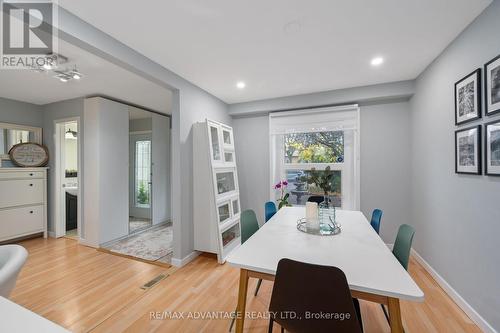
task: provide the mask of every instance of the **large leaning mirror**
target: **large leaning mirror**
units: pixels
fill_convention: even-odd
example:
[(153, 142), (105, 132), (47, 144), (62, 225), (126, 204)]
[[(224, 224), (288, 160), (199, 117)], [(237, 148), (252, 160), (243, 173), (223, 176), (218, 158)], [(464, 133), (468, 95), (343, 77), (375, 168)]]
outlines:
[(0, 123), (0, 159), (9, 159), (9, 150), (15, 145), (21, 143), (32, 142), (42, 144), (42, 128), (14, 124), (4, 123)]

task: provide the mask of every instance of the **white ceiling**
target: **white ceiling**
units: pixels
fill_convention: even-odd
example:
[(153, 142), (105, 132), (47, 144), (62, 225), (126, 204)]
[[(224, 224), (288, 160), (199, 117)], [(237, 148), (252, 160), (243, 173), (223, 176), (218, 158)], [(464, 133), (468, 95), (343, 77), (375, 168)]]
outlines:
[(82, 96), (103, 95), (151, 109), (170, 113), (171, 95), (170, 91), (126, 70), (83, 50), (63, 41), (59, 41), (59, 53), (67, 57), (70, 61), (61, 67), (71, 69), (75, 64), (84, 77), (80, 80), (72, 80), (66, 83), (61, 82), (53, 77), (53, 73), (40, 73), (30, 70), (2, 70), (0, 77), (0, 97), (12, 99), (41, 105)]
[[(128, 0), (59, 0), (60, 5), (100, 29), (223, 100), (230, 103), (395, 81), (414, 79), (492, 0), (281, 0), (255, 0), (251, 1), (231, 0), (186, 0), (178, 1), (143, 0), (139, 2)], [(370, 61), (373, 56), (383, 56), (386, 62), (379, 68), (371, 68)], [(238, 80), (246, 81), (246, 89), (238, 90), (235, 86)]]

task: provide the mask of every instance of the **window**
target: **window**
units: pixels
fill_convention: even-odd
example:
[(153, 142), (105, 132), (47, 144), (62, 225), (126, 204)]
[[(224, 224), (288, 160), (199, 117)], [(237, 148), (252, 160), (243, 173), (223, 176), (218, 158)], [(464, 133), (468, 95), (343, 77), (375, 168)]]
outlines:
[(143, 208), (150, 208), (151, 187), (150, 189), (151, 177), (151, 140), (143, 140), (141, 141), (136, 141), (135, 150), (135, 201), (136, 207)]
[[(357, 128), (359, 112), (357, 106), (345, 106), (347, 107), (314, 109), (310, 110), (274, 113), (270, 114), (271, 154), (271, 184), (275, 184), (282, 180), (288, 181), (289, 203), (295, 205), (304, 205), (310, 196), (326, 196), (335, 206), (345, 209), (359, 209), (359, 183), (358, 132)], [(277, 191), (271, 190), (271, 200), (276, 199), (278, 195)]]
[(285, 134), (284, 137), (284, 141), (285, 163), (342, 163), (344, 158), (344, 135), (343, 131), (330, 131), (326, 132), (299, 133)]

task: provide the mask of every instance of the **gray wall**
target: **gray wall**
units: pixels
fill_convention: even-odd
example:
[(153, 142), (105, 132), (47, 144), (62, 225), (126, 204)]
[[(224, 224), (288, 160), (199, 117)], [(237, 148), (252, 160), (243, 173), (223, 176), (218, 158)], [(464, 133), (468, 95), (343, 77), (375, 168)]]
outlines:
[[(475, 69), (480, 68), (491, 59), (500, 54), (500, 1), (496, 0), (417, 78), (415, 94), (411, 101), (412, 157), (412, 185), (413, 223), (416, 227), (415, 248), (434, 269), (480, 314), (497, 330), (500, 331), (500, 276), (498, 236), (500, 232), (500, 178), (481, 176), (458, 175), (454, 173), (454, 119), (454, 83)], [(466, 125), (461, 128), (493, 120), (493, 116)]]
[[(80, 117), (80, 122), (78, 130), (78, 140), (81, 140), (79, 144), (83, 145), (84, 136), (82, 129), (84, 128), (83, 115), (83, 98), (76, 98), (78, 99), (73, 99), (49, 104), (42, 106), (43, 114), (43, 122), (44, 144), (48, 147), (50, 155), (49, 164), (48, 177), (48, 230), (52, 231), (56, 230), (54, 225), (55, 221), (54, 214), (56, 202), (54, 187), (56, 182), (55, 167), (55, 140), (54, 142), (55, 130), (54, 121), (72, 117)], [(84, 170), (77, 170), (80, 174), (81, 183), (78, 185), (83, 187)], [(81, 150), (81, 159), (84, 160), (84, 154)], [(82, 226), (82, 234), (83, 236), (85, 226)], [(85, 210), (81, 210), (82, 218)], [(83, 198), (81, 198), (81, 202), (83, 203)]]
[[(409, 221), (410, 194), (408, 174), (410, 168), (409, 105), (406, 101), (360, 105), (361, 113), (361, 209), (368, 219), (374, 208), (381, 208), (384, 212), (381, 234), (385, 241), (389, 243), (393, 242), (399, 224)], [(233, 118), (233, 123), (241, 201), (242, 209), (254, 209), (261, 225), (264, 221), (264, 203), (269, 200), (270, 187), (269, 180), (270, 163), (269, 158), (269, 139), (268, 116), (259, 114), (253, 117), (249, 116)], [(287, 105), (286, 97), (280, 102)]]
[[(81, 117), (80, 122), (81, 129), (83, 125), (83, 98), (69, 100), (43, 105), (38, 105), (1, 98), (0, 99), (0, 122), (6, 122), (25, 125), (43, 127), (43, 143), (48, 147), (50, 156), (48, 167), (48, 231), (54, 231), (54, 220), (55, 200), (54, 196), (55, 178), (55, 158), (54, 160), (55, 148), (54, 138), (55, 132), (54, 121), (65, 118), (78, 116)], [(82, 131), (79, 131), (79, 139), (83, 139)]]
[(172, 144), (171, 167), (172, 193), (172, 204), (174, 263), (178, 264), (181, 259), (191, 254), (194, 246), (192, 206), (193, 189), (192, 178), (192, 137), (191, 128), (194, 122), (202, 121), (207, 117), (230, 125), (231, 119), (227, 112), (227, 105), (220, 100), (174, 73), (145, 57), (141, 54), (92, 26), (64, 9), (60, 8), (58, 21), (60, 38), (162, 86), (173, 91), (172, 115)]
[(28, 126), (43, 127), (43, 117), (42, 106), (37, 105), (29, 103), (17, 101), (0, 97), (0, 122), (10, 123), (24, 125)]
[(409, 176), (410, 164), (410, 110), (408, 102), (393, 102), (395, 103), (368, 105), (361, 105), (361, 173), (361, 210), (368, 219), (374, 209), (379, 208), (383, 210), (383, 215), (380, 233), (385, 243), (393, 243), (400, 224), (411, 223), (410, 208), (410, 180)]
[(238, 170), (238, 180), (240, 192), (240, 200), (241, 210), (249, 209), (253, 209), (256, 213), (260, 225), (264, 224), (264, 202), (269, 201), (270, 187), (269, 189), (270, 175), (269, 136), (269, 120), (267, 115), (258, 115), (254, 117), (236, 118), (233, 119), (233, 132), (235, 144), (235, 151)]
[[(231, 119), (227, 112), (227, 105), (221, 101), (214, 98), (207, 94), (202, 94), (198, 88), (186, 86), (185, 88), (180, 90), (181, 109), (178, 116), (175, 111), (172, 120), (173, 127), (172, 156), (173, 168), (172, 184), (173, 204), (172, 208), (173, 212), (174, 238), (175, 241), (176, 221), (176, 212), (175, 209), (176, 205), (181, 207), (181, 215), (177, 216), (177, 220), (181, 220), (180, 226), (182, 229), (180, 233), (182, 238), (182, 248), (179, 250), (181, 254), (181, 259), (187, 256), (194, 250), (193, 197), (193, 142), (192, 125), (197, 122), (205, 121), (206, 118), (221, 122), (226, 124), (231, 125)], [(179, 135), (175, 135), (177, 127), (179, 130)], [(181, 152), (176, 152), (178, 147)], [(176, 244), (174, 240), (174, 252)], [(181, 194), (179, 197), (177, 193)]]

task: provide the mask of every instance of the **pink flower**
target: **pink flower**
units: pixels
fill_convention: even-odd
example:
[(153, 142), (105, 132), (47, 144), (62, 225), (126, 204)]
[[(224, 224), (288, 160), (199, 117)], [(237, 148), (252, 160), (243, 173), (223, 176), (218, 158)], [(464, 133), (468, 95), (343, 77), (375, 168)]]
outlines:
[(282, 183), (284, 186), (287, 186), (288, 184), (289, 183), (285, 180), (283, 180)]
[(280, 189), (281, 187), (281, 183), (279, 183), (275, 185), (274, 188), (276, 189)]

